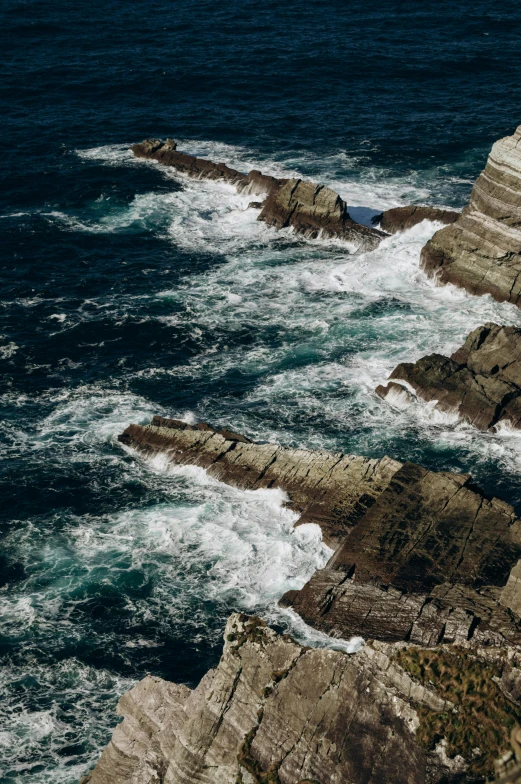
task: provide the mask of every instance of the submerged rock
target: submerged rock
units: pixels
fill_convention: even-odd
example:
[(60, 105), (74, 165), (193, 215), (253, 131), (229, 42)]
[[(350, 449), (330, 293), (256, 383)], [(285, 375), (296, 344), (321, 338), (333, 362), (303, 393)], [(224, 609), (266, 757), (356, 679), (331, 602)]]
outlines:
[(497, 301), (508, 301), (521, 306), (521, 125), (513, 135), (500, 140), (493, 145), (485, 169), (476, 181), (468, 205), (455, 223), (438, 231), (421, 251), (421, 266), (427, 273), (437, 277), (441, 283), (452, 283), (465, 289), (473, 294), (491, 294)]
[(326, 542), (337, 549), (325, 568), (316, 572), (302, 590), (288, 592), (281, 602), (297, 611), (309, 624), (339, 638), (359, 634), (386, 641), (409, 640), (426, 646), (444, 641), (467, 640), (494, 645), (520, 644), (521, 630), (518, 614), (521, 607), (521, 582), (512, 571), (521, 557), (521, 524), (511, 506), (498, 499), (489, 499), (473, 484), (470, 475), (430, 471), (410, 463), (402, 464), (389, 458), (376, 460), (337, 453), (289, 449), (273, 444), (258, 444), (205, 424), (194, 426), (156, 416), (150, 426), (130, 425), (120, 437), (121, 442), (148, 455), (162, 452), (175, 463), (202, 465), (215, 478), (245, 489), (279, 487), (289, 494), (291, 506), (301, 513), (298, 523), (313, 522), (320, 525)]
[(402, 363), (396, 367), (389, 377), (391, 381), (387, 386), (379, 386), (376, 390), (378, 396), (391, 400), (401, 393), (411, 396), (411, 389), (420, 400), (435, 403), (435, 407), (441, 411), (453, 413), (482, 430), (493, 429), (501, 423), (517, 428), (521, 428), (521, 329), (487, 323), (469, 334), (462, 346), (448, 358), (437, 353), (423, 357), (415, 363)]
[(164, 143), (156, 139), (150, 139), (131, 147), (135, 156), (151, 159), (172, 167), (184, 174), (199, 179), (223, 180), (235, 186), (240, 193), (266, 196), (258, 220), (280, 229), (289, 227), (309, 238), (315, 238), (320, 235), (326, 237), (335, 237), (349, 243), (357, 249), (367, 250), (376, 247), (385, 235), (380, 231), (357, 223), (349, 216), (345, 202), (332, 190), (322, 185), (298, 179), (282, 179), (263, 174), (257, 170), (253, 170), (246, 175), (221, 163), (216, 163), (177, 151), (175, 142), (171, 139)]
[(455, 222), (459, 218), (460, 213), (454, 211), (425, 206), (404, 206), (389, 209), (374, 217), (372, 222), (385, 232), (392, 234), (398, 233), (409, 229), (425, 220), (440, 222), (448, 225)]
[[(520, 715), (520, 709), (511, 708), (491, 676), (499, 677), (509, 664), (492, 664), (485, 658), (468, 657), (464, 649), (448, 647), (423, 654), (412, 646), (368, 645), (352, 656), (337, 650), (305, 648), (286, 636), (280, 636), (258, 619), (238, 614), (231, 616), (226, 627), (223, 653), (217, 668), (208, 672), (194, 690), (149, 676), (121, 698), (117, 710), (124, 718), (88, 779), (89, 784), (238, 784), (303, 784), (308, 781), (323, 784), (431, 784), (483, 780), (478, 777), (492, 771), (492, 762), (508, 742), (507, 720)], [(495, 700), (494, 717), (506, 723), (495, 731), (485, 717), (478, 727), (472, 726), (479, 716), (480, 699)], [(465, 677), (475, 683), (472, 696), (466, 697)], [(451, 740), (439, 743), (445, 732)], [(463, 686), (454, 692), (457, 681)]]

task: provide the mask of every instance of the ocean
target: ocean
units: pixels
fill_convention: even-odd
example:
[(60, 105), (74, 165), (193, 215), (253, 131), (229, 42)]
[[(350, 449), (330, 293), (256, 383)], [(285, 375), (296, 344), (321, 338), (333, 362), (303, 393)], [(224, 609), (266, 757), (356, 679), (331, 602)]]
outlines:
[(488, 320), (521, 326), (521, 313), (512, 306), (435, 284), (419, 270), (419, 250), (439, 226), (427, 222), (385, 241), (373, 252), (353, 255), (341, 242), (303, 239), (257, 222), (257, 210), (225, 183), (190, 181), (157, 164), (133, 158), (128, 146), (147, 137), (175, 137), (181, 149), (241, 169), (316, 179), (339, 191), (356, 219), (366, 222), (383, 208), (413, 203), (462, 208), (494, 140), (511, 133), (521, 121), (521, 11), (517, 2), (332, 2), (152, 2), (147, 4), (4, 0), (0, 6), (0, 42), (4, 65), (0, 96), (4, 143), (1, 157), (0, 412), (0, 782), (31, 784), (73, 784), (93, 765), (116, 724), (116, 699), (147, 673), (193, 686), (219, 659), (225, 618), (234, 610), (257, 613), (307, 643), (355, 649), (361, 641), (330, 641), (275, 604), (284, 591), (301, 586), (330, 554), (314, 524), (292, 529), (295, 518), (278, 491), (247, 492), (224, 486), (194, 467), (173, 467), (160, 458), (146, 461), (120, 446), (116, 438), (130, 422), (147, 423), (154, 414), (225, 425), (260, 440), (415, 461), (432, 469), (471, 472), (480, 486), (521, 508), (521, 437), (510, 432), (482, 433), (424, 405), (395, 410), (373, 393), (397, 364), (436, 351), (451, 353), (471, 330)]

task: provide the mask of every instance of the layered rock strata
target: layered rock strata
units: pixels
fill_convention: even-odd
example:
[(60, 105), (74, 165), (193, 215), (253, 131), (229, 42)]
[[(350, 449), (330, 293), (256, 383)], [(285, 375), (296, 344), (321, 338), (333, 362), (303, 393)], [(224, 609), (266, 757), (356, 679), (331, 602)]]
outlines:
[[(427, 660), (430, 664), (439, 656), (438, 678), (415, 662), (423, 663), (413, 648), (374, 644), (351, 656), (337, 650), (304, 648), (288, 637), (281, 637), (256, 618), (234, 614), (227, 623), (223, 654), (217, 668), (208, 672), (194, 690), (149, 676), (121, 698), (117, 712), (124, 717), (92, 773), (83, 779), (84, 784), (264, 784), (429, 784), (484, 780), (473, 774), (491, 770), (492, 756), (508, 742), (508, 730), (501, 726), (496, 737), (482, 728), (466, 727), (467, 744), (455, 736), (450, 746), (429, 730), (440, 723), (450, 735), (452, 727), (476, 718), (469, 710), (464, 698), (456, 704), (448, 696), (454, 671), (470, 666), (476, 683), (474, 693), (480, 696), (479, 675), (495, 672), (485, 663), (470, 663), (460, 650), (445, 649), (441, 656), (434, 650)], [(519, 709), (510, 709), (498, 686), (491, 682), (487, 687), (494, 698), (497, 693), (497, 711), (500, 718), (518, 717)], [(472, 742), (490, 748), (471, 751)], [(501, 665), (507, 674), (515, 672), (511, 665)], [(429, 682), (423, 683), (422, 672), (429, 675)], [(470, 767), (469, 779), (462, 774)]]
[(298, 179), (279, 179), (254, 170), (246, 175), (221, 163), (216, 163), (178, 151), (176, 143), (169, 138), (165, 143), (154, 138), (132, 146), (133, 153), (138, 157), (156, 160), (162, 164), (174, 167), (179, 172), (198, 179), (223, 180), (233, 185), (241, 193), (266, 196), (258, 220), (280, 229), (289, 227), (309, 238), (324, 237), (334, 237), (349, 243), (356, 249), (367, 250), (376, 247), (385, 235), (378, 230), (356, 223), (349, 215), (346, 204), (337, 193), (322, 185)]
[(455, 222), (460, 216), (459, 212), (431, 207), (425, 206), (404, 206), (389, 209), (374, 217), (372, 222), (386, 233), (393, 234), (401, 232), (411, 228), (425, 220), (436, 222), (440, 222), (447, 225)]
[(441, 283), (452, 283), (465, 289), (473, 294), (491, 294), (497, 301), (509, 301), (519, 306), (521, 302), (521, 125), (513, 135), (500, 140), (493, 145), (485, 169), (475, 183), (469, 203), (455, 223), (438, 231), (421, 251), (421, 266), (427, 273), (437, 277)]
[(433, 354), (423, 357), (415, 363), (401, 363), (391, 372), (389, 384), (376, 388), (377, 394), (392, 403), (414, 398), (433, 403), (439, 410), (456, 414), (464, 420), (483, 430), (493, 429), (502, 423), (515, 428), (521, 428), (521, 329), (487, 323), (469, 334), (463, 345), (449, 357), (438, 354)]
[(470, 475), (432, 472), (411, 463), (402, 464), (388, 458), (374, 460), (342, 454), (289, 449), (273, 444), (256, 444), (228, 431), (218, 431), (206, 424), (193, 427), (182, 422), (156, 417), (149, 426), (130, 425), (119, 440), (147, 455), (162, 452), (175, 463), (200, 465), (219, 480), (247, 489), (277, 487), (287, 491), (292, 507), (302, 513), (299, 522), (315, 522), (321, 527), (326, 542), (337, 549), (325, 568), (318, 571), (300, 591), (291, 591), (282, 599), (311, 625), (339, 638), (356, 634), (388, 641), (407, 640), (423, 645), (472, 639), (482, 644), (505, 645), (521, 643), (521, 628), (517, 614), (521, 605), (521, 580), (517, 579), (516, 565), (521, 556), (521, 522), (515, 517), (512, 507), (498, 499), (488, 499), (472, 482)]

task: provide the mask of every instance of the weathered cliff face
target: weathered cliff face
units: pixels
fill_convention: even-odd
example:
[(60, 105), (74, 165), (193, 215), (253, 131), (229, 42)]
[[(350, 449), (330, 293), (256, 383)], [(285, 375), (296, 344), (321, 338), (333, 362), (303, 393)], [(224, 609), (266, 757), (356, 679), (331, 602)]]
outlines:
[(435, 401), (435, 407), (442, 411), (455, 413), (466, 421), (483, 430), (492, 429), (501, 423), (506, 423), (515, 428), (521, 427), (521, 329), (514, 327), (506, 327), (488, 323), (470, 333), (462, 346), (450, 357), (434, 354), (422, 358), (415, 363), (403, 363), (397, 366), (390, 376), (390, 384), (376, 388), (377, 394), (393, 403), (397, 395), (403, 399), (416, 397), (423, 401)]
[[(508, 729), (504, 722), (495, 734), (486, 717), (479, 714), (485, 695), (494, 702), (494, 721), (513, 722), (521, 711), (509, 703), (492, 677), (516, 679), (519, 670), (504, 658), (493, 664), (450, 646), (424, 655), (411, 646), (368, 645), (352, 656), (335, 650), (304, 648), (286, 636), (282, 638), (258, 619), (235, 614), (228, 621), (222, 658), (193, 691), (154, 677), (147, 677), (120, 700), (118, 711), (124, 718), (88, 779), (89, 784), (250, 784), (433, 784), (437, 782), (475, 781), (492, 769), (492, 760), (508, 745)], [(462, 673), (474, 680), (474, 690), (467, 698)], [(468, 724), (463, 732), (457, 732), (461, 722)], [(453, 689), (458, 681), (463, 690)], [(452, 740), (441, 740), (446, 733)]]
[(521, 524), (509, 505), (497, 499), (486, 499), (469, 475), (431, 472), (411, 463), (401, 464), (388, 458), (375, 460), (347, 455), (288, 449), (272, 444), (256, 444), (228, 431), (216, 431), (208, 425), (193, 427), (178, 421), (156, 417), (150, 426), (130, 425), (119, 440), (145, 454), (163, 453), (174, 462), (200, 465), (220, 480), (243, 488), (278, 487), (288, 492), (292, 506), (302, 514), (298, 522), (315, 522), (321, 526), (325, 540), (337, 549), (325, 569), (317, 571), (301, 591), (291, 591), (282, 599), (311, 625), (339, 638), (357, 634), (386, 641), (409, 640), (425, 645), (471, 639), (484, 644), (504, 645), (521, 643), (521, 629), (517, 615), (521, 606), (521, 581), (516, 578), (515, 566), (521, 557)]
[(468, 205), (455, 223), (437, 232), (422, 250), (421, 265), (426, 272), (437, 277), (443, 283), (452, 283), (474, 294), (490, 293), (497, 301), (507, 301), (521, 305), (521, 125), (513, 135), (500, 140), (494, 144), (485, 169), (476, 182)]
[(357, 223), (350, 218), (345, 202), (332, 190), (322, 185), (298, 179), (278, 179), (255, 170), (245, 175), (221, 163), (216, 163), (177, 151), (175, 141), (168, 139), (165, 143), (154, 138), (133, 146), (132, 150), (137, 157), (152, 159), (169, 166), (186, 175), (199, 179), (222, 180), (230, 183), (241, 193), (266, 196), (258, 220), (280, 229), (289, 227), (309, 238), (323, 237), (335, 237), (349, 243), (353, 248), (366, 250), (376, 247), (385, 235), (376, 229), (370, 228)]
[(460, 213), (454, 211), (424, 206), (407, 206), (388, 209), (373, 219), (373, 223), (386, 233), (393, 234), (409, 229), (425, 220), (440, 222), (447, 225), (455, 222), (460, 217)]

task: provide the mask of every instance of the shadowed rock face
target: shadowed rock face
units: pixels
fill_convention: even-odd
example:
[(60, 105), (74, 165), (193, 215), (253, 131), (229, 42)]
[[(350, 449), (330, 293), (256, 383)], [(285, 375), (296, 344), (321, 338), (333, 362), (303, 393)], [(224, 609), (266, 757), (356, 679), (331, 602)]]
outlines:
[(500, 140), (494, 144), (485, 169), (476, 181), (469, 203), (458, 220), (453, 224), (437, 232), (421, 251), (421, 266), (429, 274), (434, 275), (443, 283), (452, 283), (465, 289), (473, 294), (491, 294), (497, 301), (507, 301), (521, 305), (521, 125), (513, 135)]
[(194, 690), (149, 676), (121, 698), (117, 712), (124, 717), (92, 773), (83, 781), (92, 784), (235, 784), (258, 784), (262, 782), (340, 784), (379, 784), (430, 784), (462, 781), (438, 752), (425, 750), (417, 743), (418, 709), (441, 713), (453, 707), (431, 687), (422, 685), (392, 660), (393, 646), (365, 647), (353, 656), (339, 651), (303, 648), (288, 637), (281, 637), (258, 619), (236, 614), (227, 621), (223, 654), (217, 668), (208, 672)]
[(133, 146), (132, 150), (137, 157), (152, 159), (169, 166), (186, 175), (199, 179), (222, 180), (230, 183), (241, 193), (267, 196), (258, 219), (279, 229), (291, 227), (297, 232), (311, 238), (321, 236), (338, 238), (351, 244), (356, 249), (367, 250), (376, 247), (385, 235), (380, 231), (358, 224), (350, 218), (345, 202), (332, 190), (324, 186), (298, 179), (279, 179), (254, 170), (245, 175), (221, 163), (216, 163), (177, 151), (174, 140), (161, 141), (154, 138)]
[(472, 483), (469, 475), (431, 472), (412, 463), (401, 464), (388, 458), (377, 460), (324, 452), (288, 449), (274, 444), (256, 444), (228, 431), (217, 431), (206, 424), (193, 427), (178, 421), (155, 417), (150, 426), (130, 425), (119, 440), (145, 454), (165, 453), (173, 462), (203, 466), (218, 480), (248, 489), (278, 487), (288, 492), (292, 507), (302, 513), (298, 522), (315, 522), (321, 526), (325, 540), (337, 549), (325, 569), (317, 571), (302, 590), (287, 593), (281, 603), (294, 608), (309, 624), (341, 638), (355, 634), (391, 641), (409, 639), (425, 646), (445, 641), (474, 639), (487, 644), (521, 643), (521, 632), (517, 617), (521, 604), (521, 583), (514, 568), (521, 557), (521, 525), (510, 506), (498, 499), (488, 499)]
[(453, 211), (424, 206), (407, 206), (403, 207), (392, 208), (374, 217), (373, 223), (386, 233), (393, 234), (398, 233), (409, 229), (425, 220), (440, 222), (448, 225), (455, 222), (460, 216), (460, 213)]
[[(317, 571), (301, 590), (288, 592), (280, 603), (290, 606), (310, 624), (334, 636), (353, 634), (389, 641), (408, 640), (417, 644), (431, 646), (439, 643), (472, 640), (478, 644), (520, 644), (521, 628), (518, 620), (503, 606), (501, 589), (507, 582), (521, 552), (521, 523), (514, 517), (512, 508), (498, 499), (486, 500), (466, 475), (430, 472), (414, 464), (405, 464), (393, 477), (388, 486), (340, 545), (324, 569)], [(512, 596), (505, 595), (507, 606), (514, 607), (519, 595), (519, 585), (514, 574), (510, 581)]]
[[(391, 382), (386, 386), (379, 386), (375, 391), (383, 398), (388, 398), (391, 403), (396, 395), (409, 396), (411, 388), (419, 399), (426, 401), (436, 401), (435, 405), (441, 411), (457, 413), (461, 418), (483, 430), (492, 429), (500, 423), (508, 423), (515, 428), (521, 427), (521, 328), (505, 327), (492, 323), (488, 323), (470, 333), (465, 342), (450, 358), (437, 354), (428, 355), (414, 363), (403, 363), (397, 366), (390, 376)], [(406, 382), (406, 387), (400, 382)]]

